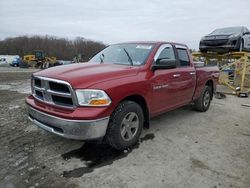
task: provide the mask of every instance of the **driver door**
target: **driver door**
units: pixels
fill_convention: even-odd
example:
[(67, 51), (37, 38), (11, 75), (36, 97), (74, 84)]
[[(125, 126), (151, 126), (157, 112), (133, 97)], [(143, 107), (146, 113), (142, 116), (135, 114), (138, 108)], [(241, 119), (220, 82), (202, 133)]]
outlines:
[[(157, 115), (165, 111), (171, 110), (172, 109), (176, 107), (176, 103), (177, 105), (179, 100), (177, 96), (180, 88), (179, 81), (180, 81), (179, 74), (177, 68), (172, 68), (170, 69), (158, 69), (152, 72), (152, 76), (150, 81), (152, 93), (151, 94), (152, 102), (151, 100), (152, 113), (153, 115)], [(154, 58), (154, 63), (159, 59), (167, 59), (176, 60), (176, 56), (174, 52), (173, 46), (170, 44), (163, 44), (158, 50)]]

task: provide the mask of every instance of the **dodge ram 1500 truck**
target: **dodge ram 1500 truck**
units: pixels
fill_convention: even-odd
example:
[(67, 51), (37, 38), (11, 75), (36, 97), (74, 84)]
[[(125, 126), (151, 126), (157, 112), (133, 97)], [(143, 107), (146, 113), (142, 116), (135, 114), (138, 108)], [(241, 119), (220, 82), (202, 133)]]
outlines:
[(106, 48), (93, 57), (88, 63), (74, 64), (50, 68), (33, 74), (31, 79), (32, 95), (26, 98), (28, 110), (29, 119), (39, 127), (57, 135), (67, 138), (82, 140), (100, 140), (106, 142), (116, 149), (122, 150), (132, 146), (138, 141), (143, 128), (148, 128), (149, 124), (150, 118), (185, 105), (192, 103), (197, 110), (203, 112), (207, 111), (210, 105), (219, 75), (219, 71), (217, 67), (196, 67), (193, 61), (187, 46), (182, 44), (163, 42), (135, 42), (111, 45)]

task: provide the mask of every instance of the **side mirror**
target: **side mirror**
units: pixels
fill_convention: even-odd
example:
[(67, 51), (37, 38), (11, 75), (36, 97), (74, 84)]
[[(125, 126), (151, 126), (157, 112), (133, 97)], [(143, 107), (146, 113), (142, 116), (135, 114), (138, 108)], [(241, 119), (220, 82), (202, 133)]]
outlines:
[(152, 69), (153, 71), (159, 69), (171, 69), (176, 68), (177, 60), (169, 59), (157, 59), (154, 63), (152, 67)]
[(248, 32), (244, 32), (243, 35), (247, 35), (250, 34), (249, 30)]

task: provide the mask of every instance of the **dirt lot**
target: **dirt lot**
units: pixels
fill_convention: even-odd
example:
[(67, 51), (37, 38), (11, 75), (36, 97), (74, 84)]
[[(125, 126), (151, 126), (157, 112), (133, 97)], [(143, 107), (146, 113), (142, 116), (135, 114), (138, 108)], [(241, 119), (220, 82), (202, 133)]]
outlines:
[(38, 129), (28, 121), (24, 101), (30, 90), (30, 84), (29, 77), (33, 71), (14, 68), (0, 68), (0, 167), (0, 187), (90, 187), (163, 187), (222, 188), (229, 188), (233, 187), (250, 188), (250, 108), (241, 106), (244, 102), (250, 104), (250, 98), (239, 98), (232, 96), (228, 96), (224, 99), (214, 99), (208, 112), (200, 113), (193, 111), (190, 106), (179, 109), (165, 114), (151, 120), (151, 129), (144, 131), (139, 144), (129, 151), (119, 152), (105, 145), (90, 143), (85, 144), (80, 141), (67, 140)]

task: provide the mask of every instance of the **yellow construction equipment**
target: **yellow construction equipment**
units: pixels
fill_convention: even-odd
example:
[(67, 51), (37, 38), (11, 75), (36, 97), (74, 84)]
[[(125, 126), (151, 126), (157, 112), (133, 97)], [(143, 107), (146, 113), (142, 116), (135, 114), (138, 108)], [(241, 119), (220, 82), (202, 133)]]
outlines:
[(36, 51), (33, 51), (32, 55), (24, 55), (23, 58), (22, 66), (26, 67), (41, 68), (47, 68), (53, 66), (56, 62), (56, 57), (47, 57), (43, 51), (39, 50), (34, 50)]
[(250, 92), (250, 53), (248, 52), (231, 52), (222, 54), (214, 53), (208, 53), (194, 52), (192, 54), (195, 62), (196, 61), (200, 61), (200, 60), (204, 61), (208, 65), (212, 63), (216, 63), (220, 70), (220, 73), (219, 84), (223, 85), (228, 87), (232, 92), (228, 93), (229, 94), (235, 94), (238, 96), (247, 96)]

